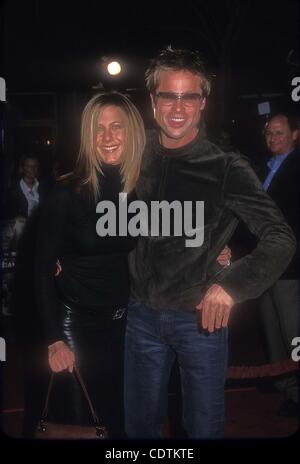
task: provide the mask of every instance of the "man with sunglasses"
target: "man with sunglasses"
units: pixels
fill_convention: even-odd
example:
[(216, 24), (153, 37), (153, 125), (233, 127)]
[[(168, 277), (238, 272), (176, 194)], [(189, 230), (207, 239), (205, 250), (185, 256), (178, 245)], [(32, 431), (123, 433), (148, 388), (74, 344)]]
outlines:
[[(130, 259), (132, 298), (128, 313), (125, 356), (125, 426), (129, 438), (160, 438), (167, 413), (167, 397), (170, 372), (176, 356), (180, 367), (183, 404), (183, 423), (189, 438), (222, 438), (224, 422), (224, 387), (227, 365), (227, 324), (234, 304), (259, 295), (278, 278), (288, 264), (295, 250), (294, 236), (279, 211), (262, 187), (245, 158), (233, 153), (225, 153), (206, 139), (203, 128), (203, 113), (210, 90), (210, 82), (198, 52), (168, 49), (162, 51), (151, 63), (146, 73), (146, 81), (158, 130), (150, 131), (137, 188), (137, 197), (149, 204), (154, 201), (204, 202), (204, 241), (201, 246), (187, 247), (185, 235), (157, 236), (140, 237), (137, 247), (132, 253)], [(230, 238), (240, 218), (258, 238), (258, 244), (253, 253), (224, 268), (215, 261)]]

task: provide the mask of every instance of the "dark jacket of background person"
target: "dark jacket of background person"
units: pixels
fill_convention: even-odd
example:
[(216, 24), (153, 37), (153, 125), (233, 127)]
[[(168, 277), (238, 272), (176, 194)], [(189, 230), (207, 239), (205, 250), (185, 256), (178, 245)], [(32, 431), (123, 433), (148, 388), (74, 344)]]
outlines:
[[(27, 218), (28, 216), (28, 203), (26, 198), (20, 186), (20, 180), (18, 180), (8, 191), (6, 195), (5, 213), (4, 216), (6, 218), (14, 218), (17, 216), (21, 216)], [(52, 186), (47, 184), (42, 181), (39, 181), (38, 191), (39, 195), (39, 203), (49, 191)]]
[(293, 230), (297, 243), (297, 251), (289, 265), (285, 271), (280, 277), (280, 279), (299, 279), (299, 258), (300, 220), (299, 202), (300, 198), (300, 152), (295, 148), (284, 160), (275, 174), (269, 187), (267, 192), (271, 197), (282, 212), (287, 222)]
[(15, 240), (13, 245), (16, 249), (16, 267), (14, 271), (11, 306), (10, 310), (14, 316), (14, 320), (17, 342), (21, 349), (24, 371), (24, 408), (23, 431), (24, 437), (31, 437), (41, 413), (48, 379), (47, 367), (44, 361), (47, 355), (47, 349), (44, 345), (42, 335), (42, 325), (35, 299), (34, 284), (34, 268), (38, 225), (41, 212), (44, 207), (44, 202), (53, 187), (53, 182), (40, 180), (38, 188), (39, 201), (28, 218), (28, 205), (27, 200), (20, 186), (20, 180), (18, 180), (7, 193), (5, 200), (4, 219), (14, 219), (18, 216), (26, 217), (26, 223), (17, 241)]
[[(132, 293), (134, 299), (152, 307), (161, 309), (174, 308), (192, 309), (198, 304), (207, 286), (213, 281), (217, 282), (238, 302), (257, 297), (281, 276), (295, 252), (295, 242), (293, 234), (277, 207), (263, 189), (260, 182), (244, 157), (233, 153), (225, 153), (199, 134), (192, 142), (182, 148), (168, 150), (160, 145), (157, 133), (150, 132), (137, 189), (138, 198), (150, 204), (151, 200), (204, 201), (205, 206), (204, 219), (205, 224), (204, 241), (202, 246), (187, 248), (184, 243), (186, 237), (140, 237), (137, 248), (131, 253), (130, 260)], [(252, 253), (238, 260), (215, 277), (214, 262), (232, 235), (239, 219), (245, 222), (252, 233), (259, 238), (258, 246)]]
[[(17, 244), (17, 257), (13, 288), (12, 303), (12, 311), (14, 318), (17, 340), (17, 342), (21, 349), (24, 371), (24, 404), (25, 406), (23, 424), (23, 433), (25, 438), (31, 437), (42, 411), (48, 379), (48, 375), (47, 366), (45, 362), (47, 355), (47, 347), (44, 346), (42, 335), (42, 325), (35, 299), (34, 284), (34, 274), (35, 254), (38, 226), (40, 215), (44, 205), (45, 196), (41, 195), (39, 203), (30, 216), (26, 221), (26, 224)], [(11, 209), (11, 215), (22, 214), (21, 210)]]

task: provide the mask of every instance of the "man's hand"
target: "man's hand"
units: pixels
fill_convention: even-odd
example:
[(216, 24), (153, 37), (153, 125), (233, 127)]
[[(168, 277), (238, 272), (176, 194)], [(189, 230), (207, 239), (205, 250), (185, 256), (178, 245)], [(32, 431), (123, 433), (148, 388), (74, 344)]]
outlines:
[(220, 286), (214, 283), (208, 290), (200, 303), (196, 307), (197, 310), (202, 311), (202, 327), (210, 332), (212, 332), (216, 329), (227, 326), (231, 310), (234, 304), (234, 301), (230, 295)]
[(218, 263), (223, 266), (225, 267), (230, 265), (231, 261), (231, 249), (226, 245), (217, 258)]
[(75, 362), (75, 358), (74, 354), (66, 344), (62, 341), (57, 341), (48, 347), (48, 360), (50, 367), (53, 372), (60, 372), (63, 370), (68, 369), (72, 373), (74, 366)]

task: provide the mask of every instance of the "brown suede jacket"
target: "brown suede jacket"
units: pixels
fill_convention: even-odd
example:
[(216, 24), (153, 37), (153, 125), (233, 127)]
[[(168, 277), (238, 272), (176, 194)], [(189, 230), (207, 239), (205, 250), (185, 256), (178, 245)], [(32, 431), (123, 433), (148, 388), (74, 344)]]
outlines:
[[(140, 175), (136, 190), (138, 199), (147, 203), (150, 207), (151, 201), (204, 201), (204, 242), (200, 247), (185, 247), (186, 236), (147, 236), (139, 238), (136, 249), (132, 251), (129, 258), (132, 300), (157, 309), (193, 309), (200, 301), (206, 289), (214, 282), (218, 283), (238, 302), (257, 297), (275, 282), (282, 274), (295, 253), (295, 239), (292, 231), (285, 221), (281, 213), (262, 186), (245, 157), (234, 153), (225, 153), (215, 145), (211, 143), (199, 132), (198, 136), (186, 146), (176, 149), (166, 149), (159, 142), (158, 131), (149, 131)], [(243, 221), (258, 240), (256, 250), (223, 269), (217, 265), (216, 258), (232, 235), (239, 220)]]

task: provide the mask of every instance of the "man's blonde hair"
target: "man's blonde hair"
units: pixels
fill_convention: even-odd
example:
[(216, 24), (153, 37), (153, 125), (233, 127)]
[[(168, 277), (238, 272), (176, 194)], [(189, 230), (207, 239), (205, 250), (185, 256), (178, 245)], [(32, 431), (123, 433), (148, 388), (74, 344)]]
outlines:
[(154, 95), (159, 84), (159, 78), (162, 71), (188, 71), (199, 76), (201, 81), (201, 86), (204, 98), (209, 95), (211, 86), (210, 81), (210, 77), (206, 69), (203, 61), (198, 51), (179, 49), (174, 49), (170, 46), (165, 49), (162, 49), (155, 58), (151, 60), (150, 64), (145, 74), (146, 86), (150, 93)]

